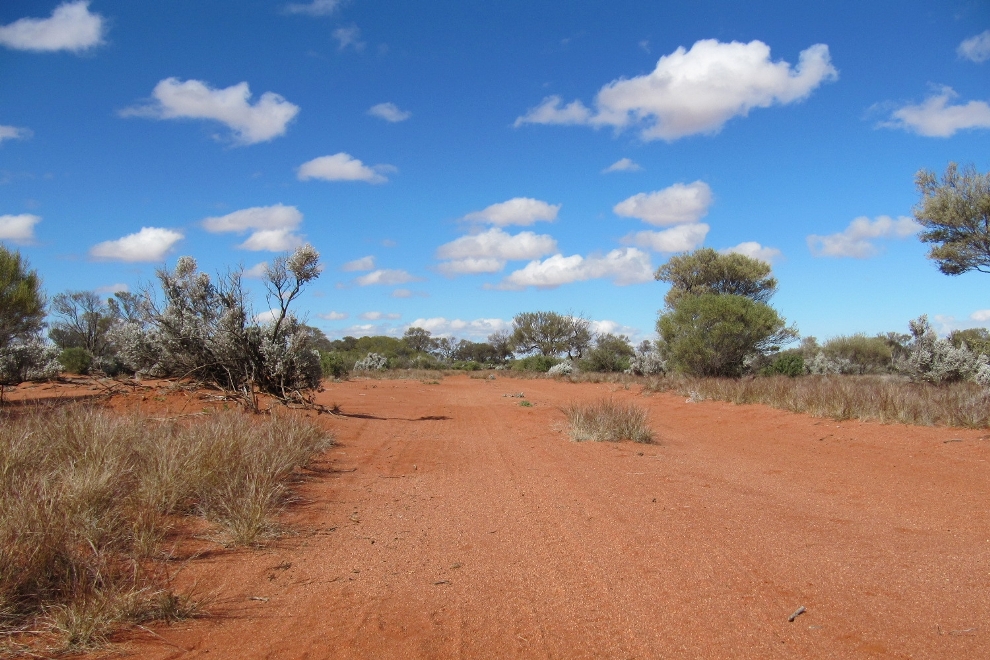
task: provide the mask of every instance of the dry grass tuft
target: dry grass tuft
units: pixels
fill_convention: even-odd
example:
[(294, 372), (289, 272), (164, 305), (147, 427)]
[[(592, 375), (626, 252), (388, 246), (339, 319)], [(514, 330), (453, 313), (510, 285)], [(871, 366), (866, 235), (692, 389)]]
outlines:
[(982, 428), (990, 427), (990, 391), (968, 382), (937, 386), (925, 383), (913, 383), (897, 376), (863, 376), (833, 375), (792, 378), (781, 376), (746, 379), (696, 378), (678, 376), (650, 379), (644, 391), (674, 391), (686, 396), (694, 391), (706, 398), (743, 404), (758, 403), (786, 410), (841, 420), (850, 419), (919, 425)]
[(641, 443), (653, 443), (653, 434), (647, 423), (647, 415), (645, 410), (632, 404), (624, 405), (607, 398), (593, 404), (572, 404), (563, 409), (570, 424), (570, 436), (576, 441), (604, 441), (615, 442), (625, 440)]
[(295, 417), (274, 417), (256, 424), (246, 414), (233, 412), (206, 416), (189, 423), (163, 422), (137, 415), (121, 416), (91, 408), (67, 407), (6, 421), (0, 426), (0, 634), (33, 628), (51, 630), (67, 650), (97, 646), (122, 622), (185, 617), (195, 612), (195, 603), (160, 586), (162, 543), (181, 515), (199, 515), (216, 524), (222, 535), (232, 543), (251, 544), (274, 531), (273, 518), (288, 501), (287, 481), (312, 455), (328, 447), (331, 441), (322, 430)]

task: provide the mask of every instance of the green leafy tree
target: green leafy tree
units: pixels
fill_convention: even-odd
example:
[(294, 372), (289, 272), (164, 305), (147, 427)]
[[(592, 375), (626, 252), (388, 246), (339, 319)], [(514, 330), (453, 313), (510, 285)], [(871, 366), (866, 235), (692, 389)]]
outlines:
[(658, 319), (657, 329), (661, 339), (662, 354), (671, 368), (702, 376), (741, 376), (747, 361), (778, 352), (781, 346), (795, 339), (798, 334), (767, 302), (776, 291), (777, 281), (771, 274), (770, 266), (765, 262), (738, 254), (721, 254), (709, 248), (703, 248), (691, 253), (674, 257), (655, 273), (656, 280), (670, 282), (671, 288), (665, 297), (666, 308)]
[(630, 360), (636, 353), (626, 335), (616, 335), (609, 333), (600, 333), (596, 338), (595, 347), (587, 353), (586, 357), (582, 364), (583, 370), (598, 372), (619, 372), (630, 368)]
[(54, 296), (51, 306), (54, 317), (49, 332), (49, 337), (62, 349), (84, 349), (92, 356), (104, 355), (110, 347), (109, 333), (116, 319), (114, 312), (106, 302), (94, 292), (86, 291), (69, 291)]
[(429, 353), (435, 346), (436, 341), (432, 336), (431, 332), (421, 327), (410, 327), (404, 333), (402, 340), (409, 348), (413, 352), (420, 352)]
[(539, 353), (540, 355), (554, 357), (566, 352), (570, 358), (580, 358), (592, 343), (593, 337), (590, 328), (590, 322), (581, 318), (547, 311), (519, 313), (513, 319), (512, 344), (516, 353), (524, 354)]
[(956, 163), (950, 163), (941, 180), (932, 171), (922, 170), (916, 174), (916, 185), (922, 197), (914, 211), (915, 219), (925, 228), (918, 236), (922, 242), (932, 244), (928, 257), (936, 262), (940, 271), (948, 275), (958, 275), (972, 270), (990, 274), (990, 174), (980, 174), (972, 165), (960, 171)]
[(23, 340), (38, 333), (42, 328), (45, 315), (46, 300), (41, 288), (41, 282), (36, 271), (30, 269), (27, 261), (16, 251), (11, 251), (0, 244), (0, 349), (5, 348), (18, 339)]
[(797, 330), (788, 327), (775, 310), (768, 305), (740, 295), (706, 293), (699, 295), (681, 296), (673, 308), (659, 318), (657, 326), (668, 363), (681, 371), (701, 376), (740, 376), (748, 356), (776, 352), (783, 345), (796, 338)]
[(672, 307), (681, 296), (709, 293), (738, 295), (746, 297), (756, 302), (766, 303), (776, 292), (778, 282), (771, 274), (771, 266), (766, 262), (735, 253), (722, 254), (710, 248), (702, 248), (687, 254), (675, 256), (655, 272), (655, 279), (669, 283), (671, 288), (664, 298), (667, 306)]

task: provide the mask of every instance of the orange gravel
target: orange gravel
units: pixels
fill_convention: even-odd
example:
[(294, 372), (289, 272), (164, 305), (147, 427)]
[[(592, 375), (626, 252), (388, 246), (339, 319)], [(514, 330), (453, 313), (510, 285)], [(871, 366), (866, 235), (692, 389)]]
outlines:
[[(178, 585), (214, 596), (208, 618), (132, 631), (109, 653), (148, 658), (731, 658), (990, 658), (990, 484), (988, 431), (839, 422), (753, 406), (688, 401), (672, 394), (643, 396), (638, 387), (502, 378), (484, 380), (458, 376), (441, 381), (361, 380), (329, 385), (319, 401), (340, 406), (342, 417), (320, 417), (340, 442), (316, 464), (323, 472), (304, 486), (284, 522), (299, 532), (261, 550), (222, 550), (191, 560), (179, 574)], [(575, 443), (567, 438), (561, 406), (606, 396), (645, 406), (659, 443), (654, 445)], [(503, 395), (523, 392), (532, 408)], [(800, 607), (807, 609), (791, 623), (787, 618)]]

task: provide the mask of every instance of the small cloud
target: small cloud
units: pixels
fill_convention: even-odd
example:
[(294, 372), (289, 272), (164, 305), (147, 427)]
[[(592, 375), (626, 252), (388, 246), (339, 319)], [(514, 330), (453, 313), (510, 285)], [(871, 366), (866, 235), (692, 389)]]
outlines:
[(130, 289), (128, 284), (122, 283), (116, 283), (110, 285), (98, 287), (94, 289), (94, 293), (101, 294), (112, 294), (120, 292), (129, 292)]
[(508, 260), (530, 260), (554, 253), (557, 249), (557, 242), (550, 235), (540, 235), (527, 231), (515, 235), (511, 235), (496, 227), (480, 233), (464, 236), (437, 248), (437, 258), (447, 260), (438, 267), (440, 271), (448, 275), (487, 273), (497, 272), (503, 269)]
[(391, 297), (401, 299), (406, 299), (414, 297), (418, 297), (425, 298), (430, 297), (428, 293), (421, 291), (414, 291), (403, 288), (397, 288), (391, 293)]
[(759, 243), (754, 241), (743, 242), (733, 247), (720, 250), (721, 253), (726, 254), (734, 253), (743, 255), (751, 258), (760, 260), (771, 264), (782, 256), (782, 252), (778, 249), (770, 247), (763, 246)]
[(541, 220), (551, 222), (556, 220), (561, 204), (553, 205), (537, 199), (520, 197), (511, 199), (504, 202), (491, 205), (480, 211), (470, 212), (461, 219), (470, 222), (486, 223), (498, 226), (519, 225), (526, 226)]
[(344, 312), (330, 311), (330, 312), (321, 314), (317, 314), (318, 317), (327, 320), (333, 321), (346, 319), (350, 316)]
[(450, 336), (454, 335), (479, 339), (487, 338), (490, 334), (500, 331), (510, 331), (512, 327), (512, 322), (498, 318), (481, 318), (473, 320), (449, 319), (442, 317), (434, 317), (432, 318), (419, 318), (409, 323), (407, 327), (419, 327), (427, 330), (435, 336)]
[(638, 47), (648, 54), (651, 53), (650, 43), (649, 40), (643, 40), (638, 43)]
[(297, 171), (298, 180), (304, 181), (312, 179), (319, 179), (327, 181), (362, 181), (374, 184), (386, 183), (388, 179), (380, 172), (393, 172), (397, 169), (390, 165), (377, 165), (373, 167), (366, 166), (359, 160), (344, 152), (340, 152), (334, 155), (319, 157), (305, 163), (300, 166)]
[(268, 263), (266, 262), (260, 262), (242, 272), (244, 277), (252, 279), (262, 279), (267, 275)]
[(862, 216), (853, 220), (844, 231), (827, 236), (811, 235), (807, 236), (807, 243), (812, 254), (817, 257), (847, 257), (865, 259), (879, 254), (879, 249), (871, 240), (886, 238), (906, 238), (917, 233), (922, 228), (914, 219), (904, 216), (894, 219), (889, 216), (879, 216), (872, 222), (868, 217)]
[(985, 310), (978, 310), (972, 313), (970, 317), (972, 320), (983, 323), (990, 321), (990, 309)]
[(42, 220), (40, 216), (29, 214), (20, 214), (18, 215), (0, 215), (0, 240), (8, 240), (16, 243), (27, 244), (34, 241), (34, 226)]
[(232, 130), (235, 144), (248, 145), (269, 141), (286, 133), (288, 125), (301, 109), (274, 92), (265, 92), (255, 104), (250, 104), (251, 94), (247, 81), (222, 89), (212, 89), (207, 83), (197, 80), (180, 81), (174, 77), (161, 80), (152, 91), (152, 102), (127, 108), (119, 113), (124, 117), (140, 117), (163, 120), (170, 119), (202, 119), (219, 121)]
[(691, 251), (702, 245), (710, 229), (709, 225), (705, 223), (691, 223), (676, 226), (662, 231), (643, 231), (637, 232), (623, 238), (622, 242), (662, 253), (671, 253)]
[(177, 243), (185, 237), (182, 233), (170, 229), (150, 227), (143, 227), (139, 232), (125, 236), (120, 239), (102, 242), (92, 247), (89, 251), (91, 257), (102, 260), (115, 260), (127, 262), (161, 262)]
[(383, 239), (381, 242), (382, 247), (391, 248), (395, 247), (399, 244), (395, 240), (389, 239)]
[(368, 110), (368, 114), (385, 120), (391, 123), (396, 123), (404, 121), (408, 119), (412, 116), (412, 112), (400, 110), (396, 104), (389, 102), (374, 105)]
[(326, 16), (335, 12), (337, 8), (344, 4), (344, 0), (313, 0), (308, 3), (292, 3), (285, 6), (284, 11), (289, 14), (301, 14), (315, 16)]
[(361, 286), (380, 285), (392, 286), (419, 280), (404, 270), (388, 269), (380, 269), (371, 272), (366, 275), (356, 278), (355, 283)]
[(346, 263), (341, 267), (341, 271), (350, 272), (369, 271), (375, 268), (375, 256), (367, 256)]
[(361, 31), (357, 26), (353, 25), (348, 27), (341, 27), (332, 32), (332, 37), (338, 41), (338, 50), (342, 51), (350, 47), (359, 52), (364, 50), (366, 43), (360, 40)]
[(271, 309), (266, 311), (259, 313), (255, 315), (254, 320), (259, 323), (270, 323), (276, 320), (280, 314), (280, 310)]
[(223, 216), (205, 218), (201, 224), (209, 233), (220, 233), (231, 232), (241, 234), (253, 229), (250, 236), (236, 248), (255, 251), (270, 251), (279, 252), (293, 249), (303, 244), (303, 238), (294, 232), (303, 221), (303, 215), (296, 207), (278, 204), (270, 206), (242, 209)]
[(603, 170), (602, 173), (621, 172), (632, 172), (639, 171), (642, 169), (640, 165), (628, 158), (622, 158)]
[(56, 7), (49, 18), (42, 19), (32, 18), (22, 18), (8, 25), (0, 26), (0, 44), (11, 49), (39, 52), (52, 52), (65, 50), (77, 53), (104, 43), (105, 27), (102, 15), (90, 13), (88, 0), (80, 0), (73, 2), (65, 2)]
[(713, 201), (713, 197), (710, 187), (700, 180), (689, 184), (676, 183), (669, 187), (655, 192), (637, 194), (615, 205), (613, 212), (619, 216), (636, 218), (653, 225), (662, 226), (696, 222), (706, 215)]
[(378, 320), (396, 320), (401, 318), (401, 314), (397, 313), (384, 313), (376, 311), (371, 311), (360, 314), (359, 317), (363, 320), (377, 321)]
[(34, 133), (29, 129), (12, 126), (0, 125), (0, 143), (9, 139), (29, 139)]
[(928, 97), (922, 103), (915, 105), (906, 105), (893, 111), (889, 120), (879, 123), (877, 127), (900, 129), (927, 137), (950, 137), (960, 130), (984, 128), (990, 128), (990, 104), (984, 101), (971, 101), (965, 104), (950, 105), (950, 101), (959, 95), (950, 87), (942, 86), (939, 92)]
[(660, 58), (654, 70), (646, 75), (617, 79), (601, 87), (595, 99), (593, 112), (578, 99), (565, 106), (560, 96), (549, 96), (514, 122), (516, 127), (526, 124), (557, 124), (588, 125), (594, 127), (611, 126), (618, 130), (639, 125), (641, 139), (673, 141), (694, 134), (716, 134), (732, 117), (747, 116), (752, 109), (795, 103), (807, 98), (822, 83), (837, 79), (838, 73), (831, 63), (828, 45), (816, 43), (800, 53), (797, 67), (783, 61), (771, 61), (769, 46), (759, 41), (722, 43), (712, 39), (698, 41), (688, 50), (682, 47)]
[(532, 261), (523, 268), (512, 273), (495, 288), (511, 290), (519, 290), (530, 286), (543, 289), (555, 288), (563, 284), (594, 279), (611, 279), (616, 285), (625, 285), (653, 280), (653, 270), (648, 254), (631, 247), (614, 250), (603, 256), (589, 256), (573, 255), (568, 257), (558, 254), (541, 261)]
[(957, 53), (961, 58), (969, 60), (976, 63), (981, 63), (990, 59), (990, 30), (986, 30), (978, 35), (968, 38), (961, 42), (957, 49)]

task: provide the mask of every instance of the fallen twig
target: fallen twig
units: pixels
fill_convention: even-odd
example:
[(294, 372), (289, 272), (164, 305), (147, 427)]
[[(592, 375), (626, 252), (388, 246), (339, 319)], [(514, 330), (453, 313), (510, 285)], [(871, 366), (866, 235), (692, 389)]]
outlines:
[(791, 614), (788, 619), (789, 622), (794, 622), (797, 617), (806, 612), (806, 608), (803, 606), (801, 606)]

